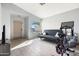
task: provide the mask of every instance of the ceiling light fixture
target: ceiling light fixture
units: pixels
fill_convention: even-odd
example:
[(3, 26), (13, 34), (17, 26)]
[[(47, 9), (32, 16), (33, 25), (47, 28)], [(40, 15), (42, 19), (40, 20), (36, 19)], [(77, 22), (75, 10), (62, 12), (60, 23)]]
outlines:
[(40, 3), (41, 6), (45, 5), (47, 3)]

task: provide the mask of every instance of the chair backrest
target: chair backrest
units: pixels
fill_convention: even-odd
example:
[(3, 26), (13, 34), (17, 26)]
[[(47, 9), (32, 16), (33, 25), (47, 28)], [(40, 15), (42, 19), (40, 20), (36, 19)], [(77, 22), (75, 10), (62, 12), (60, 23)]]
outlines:
[(71, 29), (71, 35), (74, 36), (74, 21), (69, 21), (67, 22), (62, 22), (61, 25), (60, 29), (63, 30), (61, 29), (65, 29), (65, 34), (67, 34), (66, 30), (69, 29)]
[(70, 21), (66, 22), (63, 22), (61, 23), (61, 27), (66, 27), (67, 25), (67, 29), (75, 27), (74, 26), (74, 21)]
[[(65, 43), (64, 45), (68, 45), (67, 47), (74, 48), (72, 47), (76, 47), (77, 41), (78, 38), (74, 35), (74, 21), (70, 21), (68, 22), (62, 22), (61, 24), (61, 28), (59, 29), (63, 30), (61, 29), (65, 29), (65, 34), (67, 34), (66, 31), (67, 33), (67, 29), (71, 29), (71, 37), (65, 39), (71, 39), (67, 41), (68, 40), (64, 40), (64, 44)], [(67, 36), (66, 35), (66, 37), (67, 37)]]

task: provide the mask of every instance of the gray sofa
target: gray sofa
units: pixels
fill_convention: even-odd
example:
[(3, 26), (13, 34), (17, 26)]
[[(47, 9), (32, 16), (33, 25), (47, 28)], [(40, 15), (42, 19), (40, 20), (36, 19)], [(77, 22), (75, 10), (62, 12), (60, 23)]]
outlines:
[(56, 43), (57, 41), (57, 37), (55, 37), (56, 33), (61, 31), (57, 29), (53, 29), (55, 30), (44, 30), (45, 34), (45, 35), (42, 34), (38, 36), (38, 37), (42, 39), (43, 38), (46, 40), (48, 40)]

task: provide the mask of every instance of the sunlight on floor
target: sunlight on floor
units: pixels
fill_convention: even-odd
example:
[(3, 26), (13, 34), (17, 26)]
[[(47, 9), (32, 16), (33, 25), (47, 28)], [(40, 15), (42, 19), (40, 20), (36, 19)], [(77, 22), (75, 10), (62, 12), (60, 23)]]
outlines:
[(26, 41), (10, 49), (13, 50), (26, 46), (30, 45), (33, 41), (34, 40), (29, 40), (31, 41)]

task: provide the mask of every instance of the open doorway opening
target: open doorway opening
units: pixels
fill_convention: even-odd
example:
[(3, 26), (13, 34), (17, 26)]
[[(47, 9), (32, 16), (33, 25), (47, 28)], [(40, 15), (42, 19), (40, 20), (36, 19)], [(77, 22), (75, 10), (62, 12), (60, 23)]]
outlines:
[(25, 28), (24, 27), (25, 23), (24, 25), (25, 21), (24, 23), (25, 18), (21, 16), (16, 15), (12, 15), (11, 18), (11, 48), (15, 47), (20, 44), (26, 41), (27, 40), (25, 36), (25, 29), (24, 31)]

